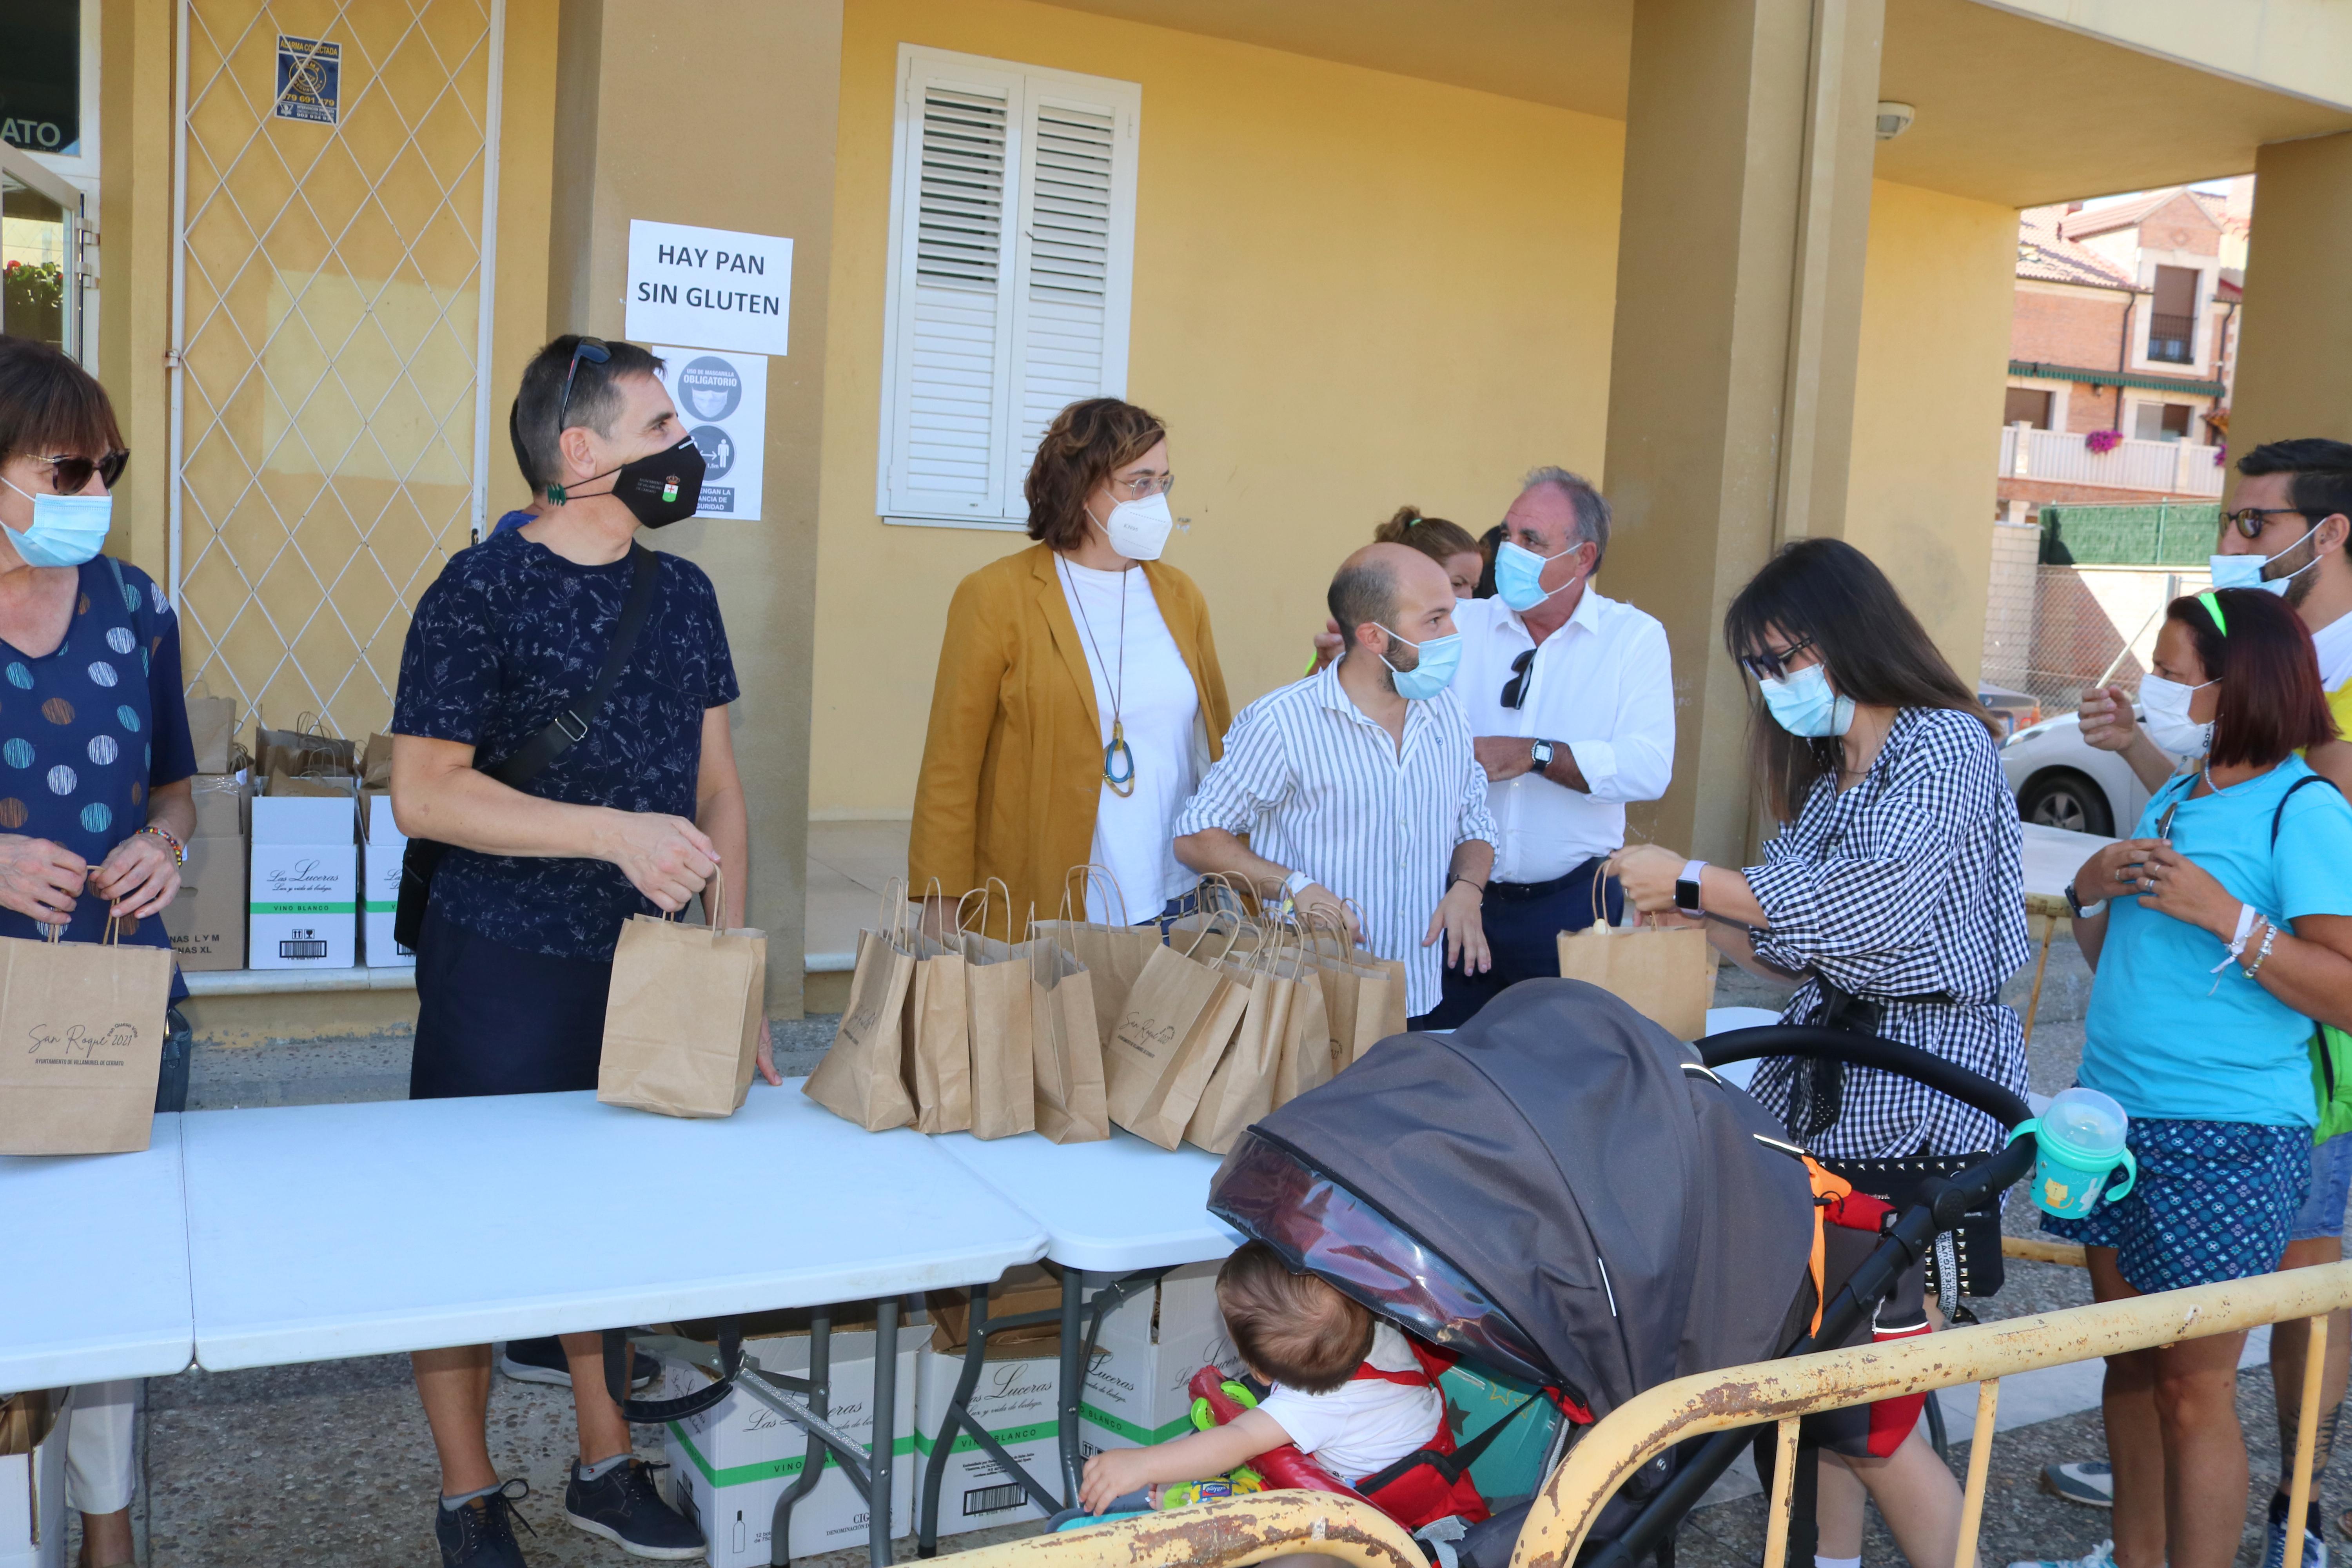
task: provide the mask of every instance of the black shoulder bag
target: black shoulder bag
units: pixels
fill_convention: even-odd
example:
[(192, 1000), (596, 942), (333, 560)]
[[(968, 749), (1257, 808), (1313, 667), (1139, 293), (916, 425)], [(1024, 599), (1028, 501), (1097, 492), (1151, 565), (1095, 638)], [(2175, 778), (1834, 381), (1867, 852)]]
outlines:
[[(476, 766), (500, 783), (520, 791), (588, 732), (590, 721), (601, 711), (629, 659), (652, 605), (658, 576), (658, 557), (633, 542), (630, 558), (634, 568), (629, 589), (604, 665), (588, 694), (498, 763)], [(439, 841), (411, 837), (404, 853), (394, 925), (394, 942), (412, 952), (418, 947), (428, 908), (434, 875), (451, 847)]]

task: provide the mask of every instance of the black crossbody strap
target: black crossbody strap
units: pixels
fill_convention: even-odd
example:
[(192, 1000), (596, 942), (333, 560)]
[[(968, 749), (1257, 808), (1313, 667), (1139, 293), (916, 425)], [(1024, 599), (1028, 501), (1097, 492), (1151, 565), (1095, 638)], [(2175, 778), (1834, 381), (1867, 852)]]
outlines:
[(653, 552), (633, 542), (631, 549), (633, 577), (606, 658), (593, 686), (581, 701), (564, 711), (501, 762), (484, 770), (509, 788), (521, 788), (588, 733), (589, 722), (600, 712), (626, 666), (652, 605), (658, 577), (658, 557)]
[(2314, 774), (2296, 781), (2283, 795), (2274, 810), (2270, 837), (2272, 847), (2275, 847), (2287, 804), (2299, 790), (2307, 785), (2315, 784), (2327, 784), (2333, 782), (2321, 775)]

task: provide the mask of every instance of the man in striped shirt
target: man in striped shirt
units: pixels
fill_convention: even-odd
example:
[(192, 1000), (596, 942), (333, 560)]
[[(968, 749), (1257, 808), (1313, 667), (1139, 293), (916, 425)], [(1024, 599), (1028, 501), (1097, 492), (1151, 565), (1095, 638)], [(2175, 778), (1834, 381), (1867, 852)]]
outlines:
[[(1351, 554), (1332, 581), (1328, 602), (1335, 623), (1349, 629), (1347, 652), (1335, 665), (1258, 700), (1236, 717), (1223, 751), (1176, 820), (1175, 855), (1192, 870), (1219, 873), (1341, 921), (1373, 954), (1405, 964), (1409, 1020), (1416, 1025), (1439, 1004), (1443, 963), (1482, 973), (1490, 963), (1479, 910), (1497, 837), (1467, 721), (1448, 684), (1459, 656), (1452, 585), (1436, 562), (1403, 545), (1374, 544)], [(1363, 911), (1360, 931), (1345, 900)]]

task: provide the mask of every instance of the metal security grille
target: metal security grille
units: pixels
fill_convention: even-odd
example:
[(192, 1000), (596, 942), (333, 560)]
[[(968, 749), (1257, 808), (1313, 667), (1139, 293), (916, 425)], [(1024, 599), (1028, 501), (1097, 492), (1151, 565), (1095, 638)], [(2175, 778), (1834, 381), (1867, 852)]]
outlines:
[(172, 577), (188, 676), (281, 725), (310, 710), (342, 734), (362, 734), (388, 721), (400, 650), (415, 599), (484, 520), (491, 417), (487, 375), (492, 308), (502, 0), (181, 0), (173, 294)]

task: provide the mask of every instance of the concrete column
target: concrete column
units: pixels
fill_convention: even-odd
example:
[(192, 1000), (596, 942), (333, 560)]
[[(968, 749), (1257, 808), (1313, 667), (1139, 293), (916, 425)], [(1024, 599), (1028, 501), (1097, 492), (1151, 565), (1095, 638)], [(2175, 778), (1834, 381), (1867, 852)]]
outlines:
[(1603, 584), (1665, 622), (1675, 658), (1679, 736), (1675, 783), (1656, 816), (1656, 838), (1717, 860), (1738, 858), (1749, 836), (1749, 794), (1744, 751), (1747, 700), (1738, 673), (1718, 648), (1722, 609), (1780, 541), (1843, 531), (1885, 0), (1636, 0), (1604, 484), (1620, 519)]
[(643, 0), (562, 0), (555, 92), (554, 191), (550, 221), (548, 330), (622, 334), (628, 220), (641, 218), (790, 237), (794, 240), (789, 356), (770, 360), (762, 521), (679, 522), (653, 542), (703, 566), (716, 583), (743, 696), (733, 710), (734, 745), (749, 798), (752, 850), (749, 920), (770, 936), (769, 1003), (772, 1016), (801, 1014), (811, 647), (816, 568), (816, 514), (842, 26), (842, 0), (710, 0), (688, 8)]
[(2305, 436), (2352, 440), (2352, 297), (2345, 289), (2344, 258), (2352, 253), (2352, 132), (2264, 146), (2257, 153), (2255, 200), (2229, 438), (2232, 454), (2242, 454), (2264, 442)]

